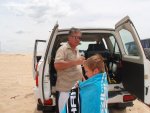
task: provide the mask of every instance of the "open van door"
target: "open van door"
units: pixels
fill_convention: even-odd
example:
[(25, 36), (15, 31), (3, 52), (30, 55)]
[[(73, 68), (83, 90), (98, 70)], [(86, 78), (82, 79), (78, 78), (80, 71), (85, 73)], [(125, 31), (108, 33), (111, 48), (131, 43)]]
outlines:
[(51, 84), (50, 77), (50, 71), (49, 67), (51, 63), (51, 55), (53, 46), (58, 32), (58, 24), (56, 24), (53, 29), (50, 37), (47, 44), (46, 51), (44, 57), (43, 67), (41, 75), (42, 75), (40, 79), (42, 83), (42, 92), (41, 90), (42, 94), (42, 99), (44, 100), (42, 100), (44, 104), (49, 105), (55, 106), (54, 105), (56, 104), (53, 99)]
[[(33, 53), (33, 78), (35, 79), (36, 77), (37, 66), (40, 59), (41, 59), (42, 55), (41, 53), (40, 54), (38, 50), (39, 49), (39, 46), (40, 44), (39, 43), (46, 43), (46, 40), (35, 40), (35, 45), (34, 45), (34, 53)], [(42, 44), (43, 45), (43, 44)], [(45, 44), (44, 44), (45, 45)]]
[(122, 56), (122, 66), (123, 66), (121, 74), (122, 76), (122, 82), (126, 90), (133, 94), (139, 99), (148, 104), (150, 104), (150, 93), (149, 89), (150, 83), (150, 71), (148, 70), (148, 66), (150, 66), (150, 63), (148, 64), (149, 61), (146, 59), (140, 40), (139, 36), (132, 22), (128, 16), (127, 16), (124, 18), (115, 25), (115, 33), (117, 38), (118, 44), (120, 48)]

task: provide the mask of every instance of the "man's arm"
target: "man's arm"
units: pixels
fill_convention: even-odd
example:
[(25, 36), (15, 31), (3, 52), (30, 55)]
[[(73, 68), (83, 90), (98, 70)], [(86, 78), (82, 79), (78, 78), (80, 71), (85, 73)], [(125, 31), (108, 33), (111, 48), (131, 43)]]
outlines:
[(81, 57), (75, 60), (67, 61), (59, 61), (54, 63), (55, 69), (57, 70), (61, 70), (65, 69), (78, 65), (82, 65), (84, 60), (86, 59), (82, 56)]

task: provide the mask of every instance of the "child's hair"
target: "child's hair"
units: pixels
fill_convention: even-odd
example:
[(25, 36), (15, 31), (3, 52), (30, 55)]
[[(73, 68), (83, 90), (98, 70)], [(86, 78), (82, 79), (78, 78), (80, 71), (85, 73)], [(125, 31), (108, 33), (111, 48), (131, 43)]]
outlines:
[(88, 58), (84, 63), (84, 65), (85, 65), (90, 69), (93, 71), (94, 71), (94, 69), (98, 68), (100, 72), (101, 73), (105, 72), (105, 68), (104, 61), (103, 62), (104, 58), (99, 54), (95, 54), (97, 55), (94, 55)]

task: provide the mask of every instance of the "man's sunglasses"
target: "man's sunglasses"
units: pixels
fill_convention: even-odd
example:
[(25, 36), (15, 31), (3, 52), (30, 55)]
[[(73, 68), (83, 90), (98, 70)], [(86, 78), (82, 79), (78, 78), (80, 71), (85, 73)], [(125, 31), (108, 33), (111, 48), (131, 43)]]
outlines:
[(70, 36), (76, 39), (82, 40), (82, 37), (80, 36)]

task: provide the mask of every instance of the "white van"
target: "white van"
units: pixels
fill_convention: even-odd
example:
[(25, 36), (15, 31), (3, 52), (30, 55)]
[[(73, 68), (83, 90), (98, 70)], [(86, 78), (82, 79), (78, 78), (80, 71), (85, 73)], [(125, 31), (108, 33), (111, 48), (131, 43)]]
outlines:
[[(150, 93), (149, 89), (150, 83), (150, 61), (146, 57), (143, 50), (140, 40), (139, 36), (132, 22), (128, 16), (119, 21), (115, 26), (115, 29), (105, 28), (81, 28), (82, 36), (81, 45), (77, 46), (81, 53), (84, 53), (85, 57), (87, 58), (92, 55), (98, 53), (102, 55), (105, 59), (105, 63), (108, 68), (109, 95), (109, 105), (113, 105), (117, 106), (121, 108), (126, 108), (127, 106), (131, 106), (134, 104), (131, 102), (137, 98), (147, 104), (150, 104)], [(37, 100), (37, 109), (43, 111), (44, 113), (48, 111), (51, 112), (56, 112), (56, 95), (55, 86), (57, 77), (57, 73), (54, 67), (54, 62), (55, 56), (57, 49), (62, 45), (60, 44), (66, 43), (69, 29), (58, 29), (58, 25), (55, 25), (52, 32), (50, 37), (47, 43), (45, 51), (40, 60), (38, 61), (36, 53), (36, 47), (37, 43), (35, 44), (35, 48), (33, 60), (34, 77), (36, 84), (34, 90)], [(96, 45), (96, 41), (99, 41), (100, 43), (99, 47), (91, 48), (90, 44), (91, 45)], [(132, 48), (127, 45), (131, 42), (134, 43), (135, 46)]]

